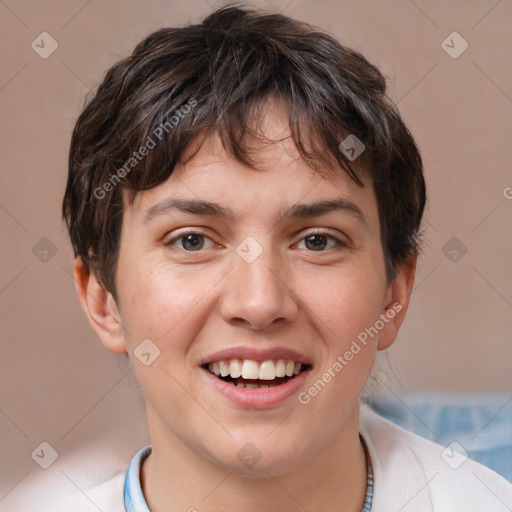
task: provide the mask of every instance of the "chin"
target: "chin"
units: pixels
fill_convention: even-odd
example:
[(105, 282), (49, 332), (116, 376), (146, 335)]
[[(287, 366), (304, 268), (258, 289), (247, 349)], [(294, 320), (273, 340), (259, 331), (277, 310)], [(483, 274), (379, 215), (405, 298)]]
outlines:
[(306, 454), (299, 453), (297, 447), (290, 446), (284, 449), (281, 444), (281, 449), (276, 451), (274, 443), (269, 443), (267, 439), (267, 442), (247, 442), (242, 444), (240, 448), (235, 448), (231, 455), (227, 457), (226, 451), (218, 454), (211, 453), (211, 455), (216, 462), (227, 470), (241, 476), (254, 479), (267, 479), (271, 476), (278, 476), (287, 474), (298, 468), (301, 464), (305, 463), (306, 458)]

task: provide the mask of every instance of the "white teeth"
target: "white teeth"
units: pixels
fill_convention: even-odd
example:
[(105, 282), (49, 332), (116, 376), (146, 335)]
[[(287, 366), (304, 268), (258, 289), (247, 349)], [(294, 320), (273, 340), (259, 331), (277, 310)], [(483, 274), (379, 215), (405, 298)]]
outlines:
[(242, 370), (241, 361), (237, 359), (234, 359), (230, 361), (230, 376), (233, 378), (237, 378), (241, 376), (242, 374)]
[(274, 364), (272, 360), (269, 360), (262, 362), (259, 368), (259, 379), (264, 380), (273, 380), (275, 377), (275, 368)]
[(209, 371), (217, 376), (221, 375), (220, 374), (220, 363), (218, 362), (212, 362), (214, 363), (209, 363), (208, 368)]
[(286, 364), (284, 360), (280, 359), (279, 361), (278, 359), (275, 369), (275, 373), (276, 377), (284, 377), (286, 374)]
[(259, 377), (259, 366), (257, 362), (252, 360), (245, 360), (243, 361), (242, 370), (242, 377), (245, 379), (258, 379)]
[(290, 360), (280, 359), (275, 361), (271, 360), (266, 360), (260, 363), (256, 361), (247, 359), (243, 360), (239, 359), (232, 359), (230, 360), (219, 360), (208, 364), (208, 370), (216, 376), (227, 377), (229, 376), (234, 379), (241, 377), (245, 379), (258, 380), (256, 379), (271, 381), (277, 378), (290, 377), (297, 375), (302, 371), (303, 363)]
[(220, 375), (223, 377), (228, 376), (230, 373), (230, 365), (228, 361), (226, 361), (222, 360), (221, 362), (220, 360)]

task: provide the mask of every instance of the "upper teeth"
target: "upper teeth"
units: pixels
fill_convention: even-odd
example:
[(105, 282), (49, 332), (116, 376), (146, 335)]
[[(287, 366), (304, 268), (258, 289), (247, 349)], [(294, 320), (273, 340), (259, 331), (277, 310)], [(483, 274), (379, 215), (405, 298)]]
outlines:
[(267, 360), (260, 363), (256, 361), (246, 359), (242, 360), (238, 359), (232, 359), (230, 360), (222, 360), (209, 363), (208, 370), (215, 375), (225, 377), (229, 375), (233, 378), (241, 377), (245, 379), (251, 379), (272, 380), (278, 377), (292, 376), (300, 373), (302, 367), (302, 363), (291, 360), (280, 359), (276, 361), (271, 360)]

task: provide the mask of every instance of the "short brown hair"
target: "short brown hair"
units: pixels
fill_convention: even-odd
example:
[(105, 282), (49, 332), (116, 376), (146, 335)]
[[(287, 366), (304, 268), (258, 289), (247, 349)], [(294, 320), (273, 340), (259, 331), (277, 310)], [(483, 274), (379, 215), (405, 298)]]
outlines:
[[(62, 209), (75, 255), (80, 257), (117, 301), (115, 271), (119, 253), (123, 206), (122, 189), (127, 189), (130, 205), (138, 192), (157, 186), (168, 179), (176, 165), (190, 160), (208, 137), (217, 132), (226, 150), (242, 163), (254, 167), (246, 142), (252, 133), (249, 122), (265, 99), (275, 96), (287, 106), (291, 135), (300, 155), (317, 172), (346, 172), (358, 185), (364, 186), (350, 164), (352, 160), (338, 146), (348, 135), (355, 135), (365, 146), (357, 161), (374, 186), (377, 198), (387, 279), (390, 283), (396, 275), (396, 266), (420, 250), (420, 225), (426, 198), (422, 161), (415, 142), (392, 101), (387, 97), (385, 77), (360, 54), (318, 29), (280, 14), (267, 14), (230, 5), (212, 13), (200, 24), (179, 28), (163, 28), (152, 33), (137, 45), (131, 55), (112, 66), (78, 119), (72, 135), (69, 157), (69, 173)], [(199, 137), (201, 143), (191, 151), (191, 142)]]

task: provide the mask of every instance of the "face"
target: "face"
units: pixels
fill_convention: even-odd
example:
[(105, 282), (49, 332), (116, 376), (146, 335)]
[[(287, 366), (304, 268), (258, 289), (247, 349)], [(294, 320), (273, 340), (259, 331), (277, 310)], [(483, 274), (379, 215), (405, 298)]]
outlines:
[[(370, 182), (361, 189), (340, 170), (337, 178), (322, 178), (302, 161), (289, 138), (258, 149), (259, 170), (248, 168), (228, 156), (214, 136), (186, 166), (178, 167), (168, 180), (157, 187), (138, 194), (133, 205), (125, 204), (119, 259), (116, 276), (120, 319), (125, 329), (116, 340), (103, 341), (115, 352), (127, 351), (146, 400), (150, 435), (188, 448), (192, 453), (236, 472), (251, 472), (243, 460), (244, 450), (265, 455), (253, 470), (278, 475), (305, 463), (335, 440), (354, 411), (371, 369), (377, 348), (386, 348), (396, 336), (396, 319), (383, 322), (381, 314), (395, 302), (393, 287), (386, 282), (376, 197)], [(285, 122), (268, 109), (263, 124), (266, 136), (275, 140), (289, 133)], [(307, 209), (304, 205), (337, 201), (336, 209)], [(241, 387), (229, 381), (262, 384), (271, 387)], [(220, 371), (231, 373), (224, 380), (211, 373)], [(201, 202), (215, 203), (216, 208), (200, 207)], [(379, 334), (368, 335), (368, 329), (377, 327)], [(285, 372), (301, 371), (291, 378)], [(182, 200), (172, 206), (168, 200)]]

